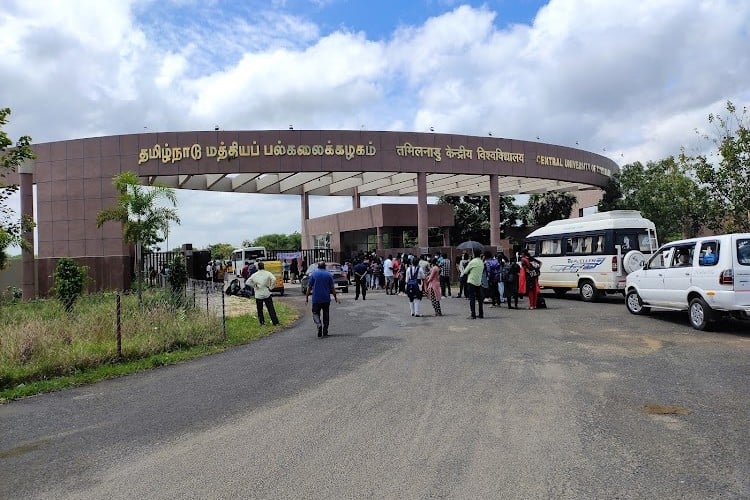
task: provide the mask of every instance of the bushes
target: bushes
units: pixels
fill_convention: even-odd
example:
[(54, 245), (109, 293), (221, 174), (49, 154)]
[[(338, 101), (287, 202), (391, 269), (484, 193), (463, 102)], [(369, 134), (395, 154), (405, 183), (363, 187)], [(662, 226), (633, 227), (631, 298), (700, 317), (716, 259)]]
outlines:
[(53, 275), (54, 281), (54, 289), (56, 297), (63, 305), (67, 312), (71, 312), (74, 304), (77, 299), (82, 293), (86, 282), (87, 272), (87, 268), (76, 264), (72, 259), (66, 258), (61, 258), (58, 262)]

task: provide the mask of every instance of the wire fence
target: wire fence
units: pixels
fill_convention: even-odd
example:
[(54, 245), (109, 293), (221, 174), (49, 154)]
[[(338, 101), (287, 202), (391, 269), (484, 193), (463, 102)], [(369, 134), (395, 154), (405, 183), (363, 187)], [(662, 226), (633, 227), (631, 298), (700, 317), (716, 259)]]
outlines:
[[(224, 291), (224, 284), (203, 280), (189, 279), (183, 289), (173, 290), (164, 276), (159, 276), (148, 285), (140, 288), (136, 282), (136, 290), (128, 294), (116, 293), (116, 340), (118, 357), (123, 357), (123, 338), (142, 336), (144, 331), (161, 334), (161, 338), (154, 341), (165, 343), (167, 348), (171, 345), (186, 345), (225, 340), (227, 336), (226, 329), (227, 310)], [(173, 323), (169, 328), (159, 326), (168, 321), (174, 322), (174, 315), (181, 316), (180, 327), (176, 329)], [(133, 300), (133, 295), (137, 296), (138, 300)]]

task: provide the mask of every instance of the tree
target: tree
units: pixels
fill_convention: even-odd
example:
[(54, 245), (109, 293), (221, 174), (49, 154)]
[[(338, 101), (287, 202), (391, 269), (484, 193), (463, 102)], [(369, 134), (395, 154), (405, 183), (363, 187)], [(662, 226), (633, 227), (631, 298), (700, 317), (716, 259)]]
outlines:
[(655, 223), (660, 240), (667, 241), (695, 236), (712, 217), (708, 194), (705, 189), (701, 187), (689, 176), (687, 171), (672, 156), (656, 162), (648, 162), (645, 166), (639, 162), (624, 166), (617, 178), (622, 196), (620, 202), (611, 204), (612, 208), (639, 210), (642, 215)]
[(23, 233), (34, 228), (33, 220), (27, 217), (17, 219), (14, 211), (6, 205), (7, 199), (18, 190), (18, 185), (5, 185), (6, 175), (17, 171), (17, 169), (24, 161), (36, 158), (31, 148), (31, 138), (23, 135), (16, 143), (15, 147), (11, 148), (12, 141), (2, 127), (8, 123), (8, 117), (11, 113), (10, 108), (0, 108), (0, 270), (5, 268), (7, 264), (7, 258), (5, 251), (10, 245), (17, 245), (25, 249), (30, 249), (29, 243), (23, 239)]
[[(471, 240), (482, 242), (489, 242), (490, 229), (489, 216), (489, 196), (468, 195), (463, 197), (453, 196), (444, 196), (439, 198), (438, 203), (449, 204), (454, 207), (454, 226), (451, 232), (451, 244), (456, 245), (464, 241)], [(519, 207), (515, 205), (514, 200), (511, 196), (499, 196), (499, 216), (501, 233), (514, 225), (519, 217)]]
[(718, 162), (710, 161), (704, 154), (693, 158), (684, 155), (680, 158), (696, 176), (699, 181), (707, 190), (707, 194), (712, 207), (721, 209), (707, 225), (718, 232), (750, 232), (750, 157), (750, 123), (747, 106), (740, 113), (732, 102), (726, 102), (727, 116), (709, 114), (708, 121), (716, 127), (715, 136), (704, 134), (704, 138), (711, 141), (717, 148)]
[(235, 246), (229, 243), (218, 243), (207, 246), (206, 250), (210, 251), (212, 259), (217, 260), (229, 260), (233, 251), (235, 248)]
[(552, 221), (569, 218), (573, 207), (577, 200), (574, 194), (563, 192), (548, 192), (540, 194), (532, 194), (527, 202), (528, 214), (528, 222), (534, 225), (543, 226)]
[[(108, 221), (120, 222), (123, 227), (123, 237), (126, 242), (136, 246), (136, 269), (138, 273), (138, 282), (141, 282), (141, 258), (142, 248), (152, 246), (164, 240), (169, 227), (170, 222), (180, 223), (176, 209), (155, 205), (159, 201), (164, 200), (176, 207), (176, 197), (173, 189), (160, 185), (156, 185), (148, 187), (140, 184), (139, 179), (134, 172), (127, 171), (121, 173), (114, 177), (113, 182), (119, 194), (116, 204), (99, 212), (97, 216), (97, 226), (100, 227)], [(142, 291), (139, 285), (138, 292)]]
[(281, 234), (269, 234), (260, 236), (253, 240), (244, 240), (242, 244), (243, 247), (262, 246), (267, 249), (278, 250), (301, 250), (301, 236), (299, 232), (296, 232), (289, 235)]
[(623, 196), (620, 185), (620, 173), (616, 172), (610, 179), (607, 185), (603, 189), (603, 196), (598, 205), (598, 211), (602, 212), (614, 210), (622, 209), (622, 198)]

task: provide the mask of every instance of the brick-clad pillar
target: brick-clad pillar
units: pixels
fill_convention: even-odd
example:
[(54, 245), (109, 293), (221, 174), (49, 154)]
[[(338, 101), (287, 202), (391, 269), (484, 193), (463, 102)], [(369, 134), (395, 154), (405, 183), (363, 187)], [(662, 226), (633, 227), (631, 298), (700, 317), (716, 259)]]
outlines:
[[(29, 249), (22, 249), (22, 290), (24, 299), (34, 299), (37, 295), (35, 275), (34, 238), (34, 234), (33, 229), (23, 233), (22, 237), (29, 245)], [(32, 160), (27, 160), (19, 167), (21, 210), (21, 216), (29, 219), (34, 220), (33, 175), (35, 162)]]

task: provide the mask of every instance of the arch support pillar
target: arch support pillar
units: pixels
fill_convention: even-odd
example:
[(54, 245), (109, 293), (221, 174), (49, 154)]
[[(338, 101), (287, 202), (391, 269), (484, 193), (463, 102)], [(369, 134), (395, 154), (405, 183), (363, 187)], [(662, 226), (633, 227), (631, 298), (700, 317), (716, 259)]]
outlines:
[(417, 215), (418, 229), (418, 244), (420, 249), (428, 247), (428, 230), (429, 226), (427, 200), (426, 172), (418, 172), (417, 175), (418, 201)]
[(301, 195), (301, 249), (304, 250), (311, 248), (310, 244), (308, 240), (307, 228), (306, 224), (309, 217), (309, 196), (306, 192)]
[(493, 248), (493, 253), (497, 252), (497, 248), (500, 244), (499, 196), (499, 178), (498, 174), (489, 174), (489, 187), (490, 231), (490, 244)]
[[(33, 230), (23, 232), (22, 237), (28, 244), (30, 248), (22, 249), (22, 295), (24, 299), (35, 299), (37, 295), (35, 273), (34, 234)], [(34, 168), (35, 164), (33, 160), (26, 160), (19, 168), (21, 212), (21, 217), (34, 220), (33, 177)]]

